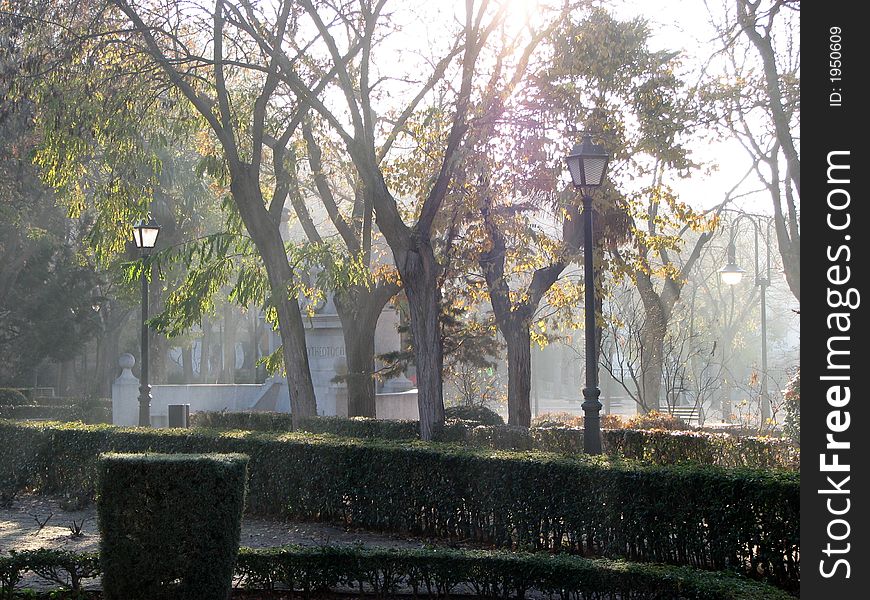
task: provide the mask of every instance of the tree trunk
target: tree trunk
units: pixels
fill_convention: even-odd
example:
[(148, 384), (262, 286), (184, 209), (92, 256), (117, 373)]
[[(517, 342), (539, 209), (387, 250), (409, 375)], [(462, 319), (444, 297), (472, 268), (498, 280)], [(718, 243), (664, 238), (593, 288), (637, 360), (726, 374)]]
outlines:
[(192, 348), (192, 344), (187, 344), (182, 347), (181, 353), (183, 373), (183, 379), (184, 383), (189, 384), (193, 382), (193, 367)]
[(203, 317), (201, 324), (202, 334), (200, 340), (200, 358), (199, 383), (208, 383), (209, 379), (211, 346), (211, 322), (207, 317)]
[(426, 246), (407, 252), (404, 261), (400, 261), (400, 273), (408, 300), (411, 332), (413, 337), (416, 367), (421, 440), (431, 440), (436, 437), (444, 422), (444, 412), (442, 380), (443, 352), (439, 319), (440, 309), (440, 291), (437, 281), (437, 264), (430, 246)]
[(252, 174), (248, 165), (231, 165), (232, 175), (231, 189), (242, 220), (256, 247), (265, 267), (272, 293), (269, 301), (276, 307), (283, 355), (289, 390), (292, 418), (295, 426), (299, 417), (316, 415), (316, 402), (307, 353), (303, 319), (297, 298), (288, 292), (294, 274), (288, 260), (279, 226), (265, 209), (257, 177)]
[(348, 374), (347, 384), (348, 392), (348, 416), (359, 416), (376, 417), (376, 402), (374, 380), (375, 338), (378, 321), (385, 305), (401, 289), (397, 283), (382, 282), (372, 287), (356, 286), (343, 293), (335, 294), (334, 301), (341, 321), (345, 343)]
[(364, 310), (366, 302), (361, 296), (365, 290), (355, 287), (342, 294), (336, 294), (334, 300), (338, 314), (342, 324), (342, 331), (345, 344), (345, 352), (347, 371), (346, 383), (347, 389), (347, 413), (349, 417), (361, 416), (374, 418), (376, 414), (375, 401), (375, 392), (373, 376), (374, 348), (374, 336), (377, 319), (371, 322)]
[(528, 428), (531, 424), (530, 393), (531, 389), (531, 348), (530, 329), (527, 322), (511, 319), (504, 322), (500, 329), (505, 340), (507, 348), (508, 386), (508, 424)]
[(349, 326), (342, 325), (346, 351), (347, 370), (347, 387), (348, 417), (358, 416), (375, 418), (376, 414), (375, 389), (373, 371), (375, 352), (374, 343), (375, 325), (363, 322)]
[(374, 382), (375, 336), (378, 320), (385, 304), (399, 290), (396, 284), (380, 284), (371, 289), (361, 286), (355, 286), (345, 292), (336, 294), (334, 300), (341, 323), (345, 343), (347, 367), (347, 388), (348, 416), (376, 417), (375, 387)]
[(98, 397), (106, 398), (111, 396), (111, 386), (118, 374), (118, 362), (120, 355), (120, 333), (130, 314), (130, 309), (113, 309), (106, 321), (106, 326), (102, 335), (101, 346), (101, 360), (96, 374), (97, 382), (96, 393)]
[[(170, 345), (168, 339), (162, 334), (154, 330), (154, 328), (150, 328), (149, 379), (150, 385), (166, 382), (166, 365)], [(151, 277), (149, 285), (149, 319), (163, 310), (162, 286), (160, 284), (158, 270), (154, 265), (151, 270)]]
[(642, 352), (641, 357), (641, 389), (639, 393), (642, 411), (646, 413), (659, 408), (663, 373), (664, 340), (666, 333), (666, 322), (662, 320), (651, 318), (651, 314), (647, 314), (647, 320), (641, 329)]
[(236, 344), (238, 325), (238, 317), (232, 310), (231, 305), (226, 305), (224, 309), (223, 329), (224, 333), (222, 341), (222, 357), (223, 361), (222, 368), (223, 373), (222, 380), (225, 383), (236, 383)]

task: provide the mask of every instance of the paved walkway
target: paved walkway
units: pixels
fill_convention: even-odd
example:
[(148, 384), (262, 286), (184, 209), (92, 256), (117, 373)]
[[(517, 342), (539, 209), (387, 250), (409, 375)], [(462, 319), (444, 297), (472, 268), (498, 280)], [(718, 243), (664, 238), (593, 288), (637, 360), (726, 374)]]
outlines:
[[(61, 549), (82, 552), (99, 550), (99, 535), (96, 518), (96, 507), (92, 504), (83, 509), (66, 510), (63, 498), (43, 496), (23, 495), (18, 497), (8, 506), (0, 508), (0, 554), (5, 554), (12, 550), (28, 550), (44, 548)], [(272, 547), (290, 544), (317, 546), (326, 545), (361, 544), (374, 547), (418, 548), (424, 545), (424, 541), (358, 531), (352, 531), (326, 524), (289, 522), (272, 519), (244, 517), (242, 523), (240, 545), (250, 547)], [(56, 589), (55, 584), (30, 574), (21, 581), (18, 587), (39, 590)], [(99, 580), (87, 580), (83, 583), (87, 589), (99, 589)], [(80, 530), (79, 534), (72, 533), (76, 529)]]
[[(10, 550), (49, 548), (79, 551), (98, 551), (99, 539), (95, 506), (91, 505), (81, 510), (64, 510), (62, 498), (28, 495), (16, 497), (9, 507), (0, 508), (0, 553), (6, 553)], [(361, 544), (370, 546), (414, 548), (423, 546), (423, 541), (360, 531), (347, 531), (342, 528), (320, 523), (296, 523), (270, 519), (243, 517), (240, 545), (250, 547), (269, 547), (291, 544), (318, 546), (326, 544)], [(73, 535), (73, 528), (81, 527), (81, 535)]]

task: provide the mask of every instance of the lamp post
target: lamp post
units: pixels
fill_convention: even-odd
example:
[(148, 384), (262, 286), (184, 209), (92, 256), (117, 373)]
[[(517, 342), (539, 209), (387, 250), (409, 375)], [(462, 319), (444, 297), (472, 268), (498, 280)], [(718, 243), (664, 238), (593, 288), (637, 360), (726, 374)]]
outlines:
[(584, 451), (588, 454), (601, 454), (600, 412), (602, 405), (599, 398), (595, 310), (595, 284), (593, 258), (593, 225), (591, 192), (603, 184), (609, 160), (609, 156), (602, 146), (593, 144), (591, 136), (586, 134), (580, 144), (576, 144), (569, 155), (565, 159), (574, 186), (580, 190), (582, 195), (584, 225), (584, 276), (585, 286), (584, 295), (585, 325), (586, 331), (585, 340), (586, 382), (583, 391), (584, 401), (581, 406), (584, 412)]
[[(746, 271), (736, 264), (735, 253), (735, 241), (738, 223), (745, 218), (752, 224), (754, 231), (754, 250), (755, 278), (754, 285), (760, 288), (761, 349), (761, 411), (762, 427), (771, 417), (771, 407), (768, 389), (767, 372), (767, 333), (766, 290), (770, 283), (770, 267), (771, 255), (769, 242), (772, 219), (768, 217), (746, 213), (739, 213), (731, 225), (732, 231), (727, 251), (727, 257), (728, 263), (718, 271), (722, 282), (730, 286), (738, 285)], [(765, 264), (763, 270), (759, 263), (759, 238), (761, 234), (761, 221), (767, 221), (767, 235), (765, 239)]]
[(148, 278), (145, 268), (145, 261), (156, 244), (160, 229), (153, 217), (146, 220), (140, 220), (133, 227), (133, 236), (136, 247), (140, 250), (143, 261), (143, 266), (141, 274), (141, 303), (142, 307), (141, 330), (141, 371), (139, 403), (139, 426), (150, 427), (150, 414), (151, 388), (148, 377), (149, 373), (149, 330), (147, 325), (148, 313)]

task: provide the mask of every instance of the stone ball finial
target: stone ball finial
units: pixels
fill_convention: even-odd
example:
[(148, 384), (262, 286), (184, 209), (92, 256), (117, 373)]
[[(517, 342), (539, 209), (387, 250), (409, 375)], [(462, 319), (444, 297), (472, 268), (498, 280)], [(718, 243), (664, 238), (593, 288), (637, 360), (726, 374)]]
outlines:
[(136, 362), (135, 357), (129, 353), (125, 353), (120, 355), (118, 363), (119, 367), (123, 369), (132, 369)]

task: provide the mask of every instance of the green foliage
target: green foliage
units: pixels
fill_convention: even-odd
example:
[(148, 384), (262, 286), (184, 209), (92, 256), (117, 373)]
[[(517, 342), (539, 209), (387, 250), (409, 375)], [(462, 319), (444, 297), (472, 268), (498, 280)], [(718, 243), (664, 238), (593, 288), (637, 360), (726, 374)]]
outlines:
[(33, 402), (26, 397), (23, 393), (16, 389), (10, 388), (0, 388), (0, 407), (6, 407), (21, 406), (33, 404)]
[(234, 429), (252, 431), (288, 432), (293, 430), (292, 423), (292, 418), (289, 413), (267, 412), (237, 412), (217, 411), (211, 412), (203, 411), (190, 413), (190, 426), (195, 428), (218, 429)]
[(30, 26), (23, 50), (36, 64), (35, 77), (20, 77), (19, 93), (34, 103), (33, 126), (37, 133), (35, 146), (30, 157), (39, 170), (41, 179), (50, 187), (72, 217), (88, 216), (90, 220), (86, 233), (89, 248), (97, 264), (108, 266), (124, 249), (130, 237), (129, 225), (153, 207), (163, 164), (159, 153), (168, 146), (168, 138), (189, 132), (189, 119), (174, 101), (172, 90), (167, 91), (165, 83), (144, 61), (141, 54), (123, 49), (123, 41), (116, 34), (126, 21), (115, 7), (87, 3), (59, 1), (50, 3), (36, 3), (20, 8)]
[(800, 372), (799, 368), (788, 384), (784, 394), (785, 408), (785, 421), (783, 429), (787, 438), (796, 444), (800, 444)]
[(305, 417), (300, 419), (299, 428), (301, 432), (333, 434), (333, 435), (360, 438), (388, 440), (410, 440), (419, 439), (419, 421), (387, 420), (362, 417), (343, 418), (339, 417)]
[(0, 421), (0, 478), (43, 493), (79, 492), (93, 487), (98, 454), (106, 451), (188, 453), (221, 452), (249, 454), (249, 513), (309, 520), (331, 521), (373, 530), (406, 532), (427, 537), (470, 540), (495, 546), (596, 554), (645, 561), (695, 565), (712, 569), (751, 569), (751, 574), (793, 590), (799, 583), (799, 474), (792, 472), (733, 469), (695, 465), (659, 466), (595, 457), (476, 450), (452, 445), (353, 439), (300, 433), (276, 434), (198, 430), (147, 430), (71, 424), (18, 424)]
[(790, 597), (782, 591), (756, 583), (729, 573), (710, 573), (683, 568), (639, 564), (621, 561), (523, 553), (490, 552), (447, 549), (423, 549), (405, 550), (332, 547), (311, 548), (289, 546), (265, 550), (244, 550), (240, 553), (238, 569), (246, 584), (269, 589), (277, 583), (308, 593), (348, 585), (355, 589), (370, 589), (380, 597), (390, 597), (409, 587), (415, 597), (448, 597), (467, 585), (478, 597), (504, 598), (521, 597), (534, 589), (548, 598), (580, 597), (586, 594), (613, 594), (640, 599), (669, 599), (738, 600), (785, 599)]
[[(316, 547), (285, 546), (276, 548), (240, 550), (235, 573), (245, 588), (271, 591), (280, 586), (307, 594), (337, 588), (370, 589), (379, 597), (388, 597), (410, 588), (415, 597), (442, 598), (465, 587), (474, 590), (478, 597), (522, 597), (533, 589), (549, 599), (617, 594), (639, 600), (785, 600), (792, 598), (785, 592), (727, 572), (708, 572), (682, 567), (647, 565), (618, 560), (580, 558), (571, 556), (441, 549), (390, 549), (328, 546)], [(12, 597), (15, 582), (29, 571), (41, 575), (47, 567), (59, 572), (99, 575), (98, 555), (39, 549), (0, 556), (0, 598)]]
[[(68, 242), (63, 226), (54, 222), (61, 217), (53, 207), (39, 228), (24, 226), (24, 233), (0, 221), (0, 261), (9, 269), (2, 274), (5, 287), (0, 294), (0, 379), (7, 381), (32, 380), (32, 369), (44, 360), (64, 361), (72, 356), (96, 334), (99, 328), (98, 316), (94, 308), (94, 289), (100, 281), (95, 270), (76, 253)], [(40, 227), (52, 227), (51, 232)]]
[(493, 426), (504, 426), (504, 421), (498, 413), (488, 407), (482, 406), (453, 406), (445, 409), (445, 418), (449, 420), (454, 419), (470, 422), (477, 424)]
[(66, 550), (38, 549), (39, 550), (11, 551), (9, 555), (0, 555), (0, 598), (5, 599), (16, 598), (15, 589), (17, 584), (26, 573), (31, 573), (48, 582), (58, 585), (62, 589), (78, 593), (82, 591), (82, 580), (99, 576), (101, 572), (98, 553), (79, 553)]
[(193, 600), (205, 598), (227, 598), (231, 589), (233, 568), (238, 550), (242, 512), (244, 508), (247, 456), (239, 454), (109, 454), (100, 455), (98, 463), (98, 497), (97, 508), (101, 539), (102, 584), (105, 598), (123, 600), (170, 598)]
[[(666, 465), (690, 463), (732, 467), (797, 470), (800, 462), (800, 451), (791, 443), (775, 439), (692, 431), (644, 430), (614, 427), (602, 429), (603, 451), (612, 458), (637, 459), (649, 464)], [(450, 413), (438, 441), (478, 448), (501, 450), (533, 450), (566, 454), (580, 454), (584, 452), (582, 418), (578, 424), (576, 417), (569, 419), (566, 413), (551, 415), (537, 422), (529, 429), (498, 425), (480, 425), (480, 419), (459, 419)], [(359, 417), (349, 418), (316, 416), (301, 419), (298, 431), (355, 438), (410, 441), (419, 439), (419, 425), (417, 421), (393, 421)], [(204, 412), (191, 415), (192, 427), (270, 432), (288, 432), (293, 430), (290, 415), (283, 413), (260, 413)], [(610, 425), (622, 423), (612, 418)]]
[[(163, 310), (149, 320), (153, 327), (169, 337), (179, 336), (202, 321), (205, 315), (215, 313), (215, 301), (220, 295), (244, 308), (264, 307), (270, 324), (277, 325), (277, 318), (273, 307), (282, 300), (281, 294), (305, 300), (301, 304), (313, 315), (314, 307), (322, 302), (327, 292), (369, 283), (369, 274), (360, 257), (348, 255), (337, 243), (311, 243), (287, 244), (286, 249), (289, 261), (295, 273), (315, 273), (313, 277), (297, 277), (283, 290), (271, 290), (264, 264), (252, 239), (242, 232), (225, 231), (208, 235), (158, 252), (146, 262), (136, 261), (127, 264), (126, 277), (128, 282), (138, 281), (143, 269), (155, 265), (161, 274), (170, 269), (180, 269), (186, 275), (165, 298)], [(279, 364), (270, 364), (270, 372), (274, 372)], [(274, 358), (284, 361), (279, 351)], [(225, 204), (225, 211), (235, 210)]]
[[(464, 376), (463, 368), (467, 367), (489, 370), (495, 368), (502, 348), (493, 323), (480, 318), (469, 306), (454, 300), (442, 300), (439, 306), (439, 324), (444, 358), (442, 370), (445, 376), (454, 378)], [(415, 355), (413, 345), (413, 337), (408, 335), (408, 347), (382, 354), (377, 357), (388, 365), (381, 375), (391, 377), (403, 372), (409, 364), (414, 364)], [(398, 327), (399, 334), (408, 334), (411, 328), (405, 323)]]
[(25, 405), (4, 405), (0, 401), (0, 417), (21, 420), (82, 421), (86, 423), (112, 423), (112, 409), (111, 400), (95, 398), (41, 397), (31, 400), (27, 400)]
[(743, 437), (711, 433), (688, 431), (654, 431), (623, 429), (604, 431), (603, 436), (606, 452), (611, 455), (632, 459), (638, 459), (655, 464), (666, 464), (691, 463), (717, 465), (725, 467), (746, 467), (768, 469), (784, 469), (797, 471), (800, 465), (800, 451), (790, 442), (762, 437)]
[[(364, 417), (354, 417), (350, 418), (338, 417), (312, 416), (299, 418), (298, 431), (319, 434), (329, 434), (347, 437), (389, 440), (410, 440), (419, 439), (419, 423), (415, 421), (381, 420)], [(293, 431), (291, 415), (287, 413), (265, 412), (200, 412), (191, 414), (191, 426), (196, 428), (237, 430), (271, 432), (288, 432)]]

